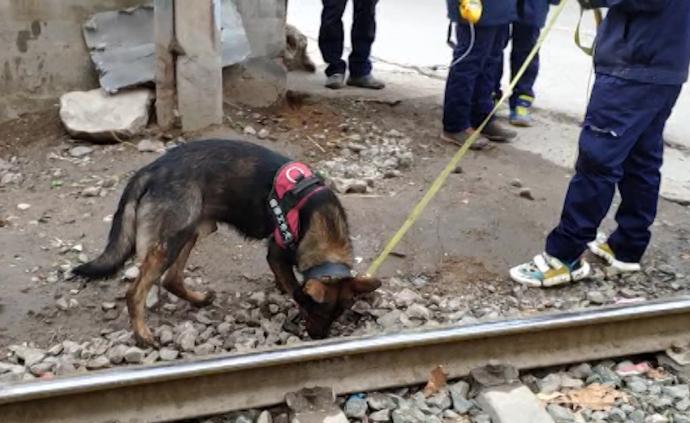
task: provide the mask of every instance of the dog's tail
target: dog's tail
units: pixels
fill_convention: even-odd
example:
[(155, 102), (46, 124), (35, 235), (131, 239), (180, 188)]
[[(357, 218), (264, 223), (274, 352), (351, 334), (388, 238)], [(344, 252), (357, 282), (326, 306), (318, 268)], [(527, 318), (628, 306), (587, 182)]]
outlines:
[(107, 244), (103, 252), (96, 259), (72, 269), (74, 274), (91, 279), (100, 279), (109, 277), (115, 274), (132, 254), (135, 246), (136, 232), (136, 215), (139, 201), (147, 190), (149, 177), (146, 173), (134, 175), (127, 185), (120, 199), (109, 234)]

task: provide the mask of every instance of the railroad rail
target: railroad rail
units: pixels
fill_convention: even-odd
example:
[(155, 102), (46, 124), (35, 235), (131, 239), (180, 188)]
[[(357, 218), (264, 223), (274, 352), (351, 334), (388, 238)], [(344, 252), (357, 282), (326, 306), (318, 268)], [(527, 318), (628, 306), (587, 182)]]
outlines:
[(494, 360), (508, 363), (520, 369), (526, 369), (666, 350), (676, 342), (690, 342), (690, 296), (673, 299), (614, 306), (441, 328), (351, 339), (337, 339), (302, 344), (298, 346), (237, 355), (226, 355), (165, 364), (121, 368), (50, 380), (9, 385), (0, 388), (0, 419), (3, 423), (40, 422), (76, 423), (169, 421), (280, 404), (286, 393), (307, 386), (333, 386), (339, 394), (423, 383), (436, 365), (442, 365), (451, 378), (465, 376), (472, 369)]

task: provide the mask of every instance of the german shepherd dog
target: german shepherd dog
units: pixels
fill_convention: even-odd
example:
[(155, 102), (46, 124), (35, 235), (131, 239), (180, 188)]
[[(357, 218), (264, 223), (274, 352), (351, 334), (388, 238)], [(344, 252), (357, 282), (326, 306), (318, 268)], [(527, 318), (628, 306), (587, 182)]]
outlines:
[[(129, 288), (126, 296), (129, 315), (136, 339), (140, 345), (155, 345), (154, 337), (145, 322), (145, 300), (152, 285), (162, 278), (162, 284), (169, 292), (199, 307), (209, 305), (214, 300), (214, 292), (198, 292), (183, 286), (183, 274), (187, 260), (198, 239), (215, 231), (218, 223), (227, 223), (249, 239), (269, 239), (267, 260), (278, 286), (284, 293), (292, 294), (304, 317), (308, 334), (317, 340), (326, 337), (333, 321), (353, 304), (355, 295), (371, 292), (380, 287), (380, 281), (372, 278), (351, 276), (352, 248), (346, 214), (336, 195), (325, 187), (308, 198), (299, 211), (300, 235), (293, 249), (283, 248), (272, 235), (276, 227), (269, 204), (276, 174), (290, 160), (276, 152), (247, 142), (223, 140), (200, 140), (176, 147), (134, 174), (124, 190), (114, 217), (106, 248), (99, 257), (74, 269), (75, 274), (91, 279), (113, 276), (134, 253), (140, 265), (140, 274)], [(328, 271), (314, 272), (317, 276), (308, 276), (310, 269), (330, 267), (342, 269), (333, 276)], [(293, 267), (305, 275), (304, 285), (300, 285), (293, 271)]]

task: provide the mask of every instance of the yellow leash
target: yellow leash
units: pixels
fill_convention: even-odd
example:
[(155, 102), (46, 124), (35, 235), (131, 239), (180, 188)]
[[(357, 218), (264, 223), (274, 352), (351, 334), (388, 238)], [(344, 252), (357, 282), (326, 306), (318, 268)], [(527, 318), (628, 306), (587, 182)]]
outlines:
[(567, 3), (567, 0), (562, 0), (555, 10), (547, 25), (542, 33), (535, 46), (530, 53), (516, 75), (510, 83), (509, 88), (495, 105), (492, 111), (476, 130), (470, 136), (465, 143), (457, 152), (448, 164), (434, 181), (421, 200), (417, 203), (400, 228), (388, 242), (380, 254), (372, 263), (367, 271), (368, 275), (372, 276), (376, 274), (380, 267), (403, 238), (407, 231), (411, 228), (421, 215), (429, 203), (437, 194), (451, 173), (465, 155), (471, 146), (481, 134), (483, 130), (498, 110), (500, 105), (506, 101), (522, 76), (540, 49), (546, 38), (553, 28), (558, 17), (561, 13)]
[[(584, 46), (581, 41), (580, 35), (581, 31), (581, 26), (584, 15), (585, 9), (581, 8), (580, 14), (576, 28), (574, 37), (576, 45), (587, 55), (592, 56), (594, 52), (595, 47), (594, 43), (591, 47)], [(593, 9), (595, 23), (598, 29), (603, 19), (602, 13), (600, 9)]]

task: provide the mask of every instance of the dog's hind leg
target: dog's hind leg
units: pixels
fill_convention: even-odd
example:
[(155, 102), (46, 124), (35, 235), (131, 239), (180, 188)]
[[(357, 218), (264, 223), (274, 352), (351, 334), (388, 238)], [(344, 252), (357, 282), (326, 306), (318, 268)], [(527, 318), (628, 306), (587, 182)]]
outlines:
[(166, 273), (163, 279), (163, 285), (168, 291), (198, 307), (202, 307), (211, 304), (215, 296), (214, 292), (209, 290), (208, 292), (204, 293), (188, 289), (184, 284), (184, 269), (189, 256), (199, 236), (196, 233), (184, 246), (175, 261)]
[(167, 251), (159, 244), (149, 248), (141, 264), (140, 274), (133, 284), (132, 283), (127, 292), (127, 305), (131, 323), (137, 343), (143, 346), (149, 346), (154, 345), (154, 339), (152, 334), (145, 322), (145, 306), (147, 294), (155, 282), (162, 276), (165, 271)]

